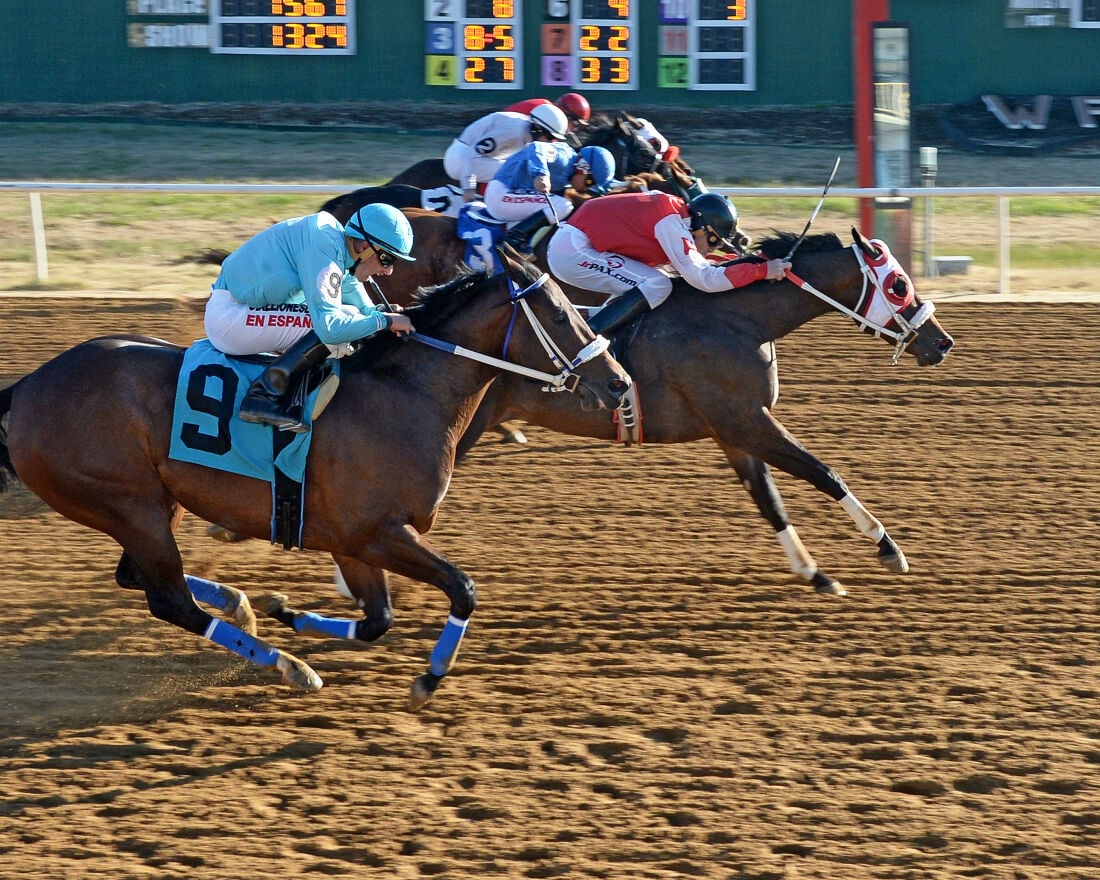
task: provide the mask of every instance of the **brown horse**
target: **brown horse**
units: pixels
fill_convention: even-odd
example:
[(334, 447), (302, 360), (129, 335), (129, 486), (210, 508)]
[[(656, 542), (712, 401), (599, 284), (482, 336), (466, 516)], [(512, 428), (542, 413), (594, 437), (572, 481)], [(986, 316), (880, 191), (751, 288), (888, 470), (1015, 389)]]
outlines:
[[(639, 134), (640, 125), (631, 114), (620, 111), (613, 113), (595, 113), (588, 126), (578, 131), (579, 146), (600, 146), (609, 150), (616, 161), (616, 177), (623, 179), (635, 178), (635, 183), (644, 183), (646, 187), (683, 196), (695, 181), (696, 175), (690, 165), (680, 157), (670, 163), (663, 160), (650, 143)], [(387, 182), (385, 186), (408, 185), (426, 190), (447, 187), (458, 187), (458, 183), (446, 174), (442, 157), (419, 161)], [(428, 207), (424, 204), (398, 205), (398, 207)]]
[[(452, 665), (477, 598), (473, 581), (425, 540), (451, 479), (457, 442), (493, 377), (505, 368), (532, 372), (576, 392), (585, 405), (615, 408), (630, 381), (552, 281), (521, 262), (509, 260), (505, 275), (464, 274), (416, 299), (407, 311), (423, 340), (440, 337), (448, 342), (420, 345), (385, 333), (364, 342), (360, 350), (341, 362), (342, 387), (313, 429), (303, 510), (302, 547), (329, 552), (352, 580), (364, 572), (372, 589), (374, 616), (342, 625), (364, 641), (376, 640), (394, 623), (384, 569), (440, 588), (450, 601), (450, 616), (432, 653), (429, 671), (414, 682), (410, 701), (415, 709), (429, 698)], [(237, 653), (259, 666), (277, 668), (288, 683), (311, 691), (322, 682), (308, 665), (248, 633), (247, 599), (234, 589), (185, 574), (173, 534), (185, 510), (254, 537), (271, 536), (272, 490), (268, 483), (169, 458), (176, 386), (184, 349), (146, 336), (98, 338), (69, 349), (0, 393), (0, 417), (8, 417), (0, 448), (0, 488), (16, 478), (63, 516), (108, 534), (123, 547), (115, 579), (124, 588), (144, 590), (151, 614)], [(234, 373), (191, 380), (187, 394), (218, 419), (216, 436), (186, 425), (181, 434), (208, 445), (229, 444), (238, 421), (232, 411)], [(194, 599), (235, 614), (244, 629), (213, 617)]]
[[(726, 294), (704, 294), (680, 281), (667, 302), (626, 329), (616, 352), (635, 380), (644, 406), (644, 440), (651, 443), (679, 443), (711, 438), (719, 445), (762, 515), (773, 528), (793, 570), (822, 593), (845, 594), (842, 584), (819, 569), (789, 520), (769, 469), (773, 466), (807, 482), (841, 504), (865, 535), (877, 543), (879, 563), (900, 574), (909, 569), (903, 553), (880, 523), (860, 503), (833, 469), (810, 454), (771, 414), (779, 393), (774, 341), (830, 310), (850, 314), (863, 328), (894, 342), (896, 360), (905, 352), (923, 366), (942, 363), (954, 343), (911, 287), (912, 282), (881, 242), (868, 242), (853, 228), (854, 245), (847, 247), (833, 234), (808, 236), (795, 251), (791, 278), (782, 282), (761, 282)], [(555, 395), (542, 393), (537, 385), (512, 377), (500, 377), (488, 391), (459, 447), (459, 456), (488, 428), (508, 419), (519, 419), (571, 435), (614, 440), (617, 430), (608, 413), (576, 413)], [(416, 285), (453, 272), (463, 246), (454, 241), (454, 221), (434, 215), (410, 211), (417, 241), (413, 252), (425, 258), (383, 280), (386, 296), (400, 303)], [(758, 244), (764, 258), (785, 257), (797, 238), (785, 232)], [(574, 302), (594, 304), (594, 294), (563, 285)], [(535, 250), (543, 260), (545, 243)]]

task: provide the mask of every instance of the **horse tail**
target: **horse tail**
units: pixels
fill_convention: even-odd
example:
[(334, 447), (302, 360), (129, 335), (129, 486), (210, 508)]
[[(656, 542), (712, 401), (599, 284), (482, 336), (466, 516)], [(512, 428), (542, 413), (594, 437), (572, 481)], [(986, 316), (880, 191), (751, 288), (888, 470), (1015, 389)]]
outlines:
[(11, 486), (13, 482), (20, 480), (11, 460), (8, 447), (7, 426), (6, 417), (11, 408), (15, 384), (0, 391), (0, 494), (7, 491)]

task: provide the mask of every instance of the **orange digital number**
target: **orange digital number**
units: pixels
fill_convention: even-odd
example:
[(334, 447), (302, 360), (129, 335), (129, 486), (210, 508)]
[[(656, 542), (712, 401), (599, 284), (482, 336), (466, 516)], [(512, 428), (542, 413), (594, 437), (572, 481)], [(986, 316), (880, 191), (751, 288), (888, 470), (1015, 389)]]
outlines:
[(727, 20), (741, 21), (746, 19), (747, 13), (745, 0), (735, 0), (735, 2), (727, 4), (728, 13)]
[(608, 6), (617, 12), (619, 17), (626, 18), (630, 17), (630, 0), (608, 0)]
[(464, 48), (468, 51), (478, 51), (483, 50), (486, 44), (486, 29), (483, 25), (465, 25), (463, 33), (463, 42)]
[(471, 24), (464, 27), (463, 39), (464, 47), (467, 51), (483, 51), (488, 47), (500, 51), (509, 51), (515, 48), (515, 42), (510, 25), (497, 25), (487, 28), (483, 25)]
[(515, 79), (514, 58), (510, 56), (505, 56), (497, 59), (502, 64), (502, 82), (513, 82)]
[(610, 27), (611, 34), (608, 40), (608, 49), (611, 51), (627, 51), (630, 29), (625, 26), (614, 25)]
[(471, 57), (466, 59), (466, 67), (463, 74), (465, 82), (476, 83), (484, 83), (482, 76), (486, 68), (486, 62), (484, 58), (480, 57)]
[(581, 59), (582, 65), (582, 71), (581, 80), (585, 83), (596, 83), (600, 82), (601, 74), (601, 60), (597, 57), (585, 57)]
[(514, 6), (514, 0), (494, 0), (492, 13), (494, 18), (510, 18), (514, 16), (515, 9)]
[(347, 48), (347, 25), (327, 25), (325, 36), (332, 40), (336, 48)]
[(611, 73), (611, 82), (616, 84), (627, 83), (630, 81), (630, 59), (625, 57), (616, 57), (610, 59)]
[(600, 27), (586, 24), (581, 26), (581, 34), (579, 40), (579, 46), (582, 51), (593, 52), (599, 50)]
[[(271, 5), (272, 15), (292, 17), (322, 17), (326, 15), (325, 3), (321, 0), (272, 0)], [(336, 15), (346, 14), (346, 0), (341, 0), (336, 7)]]
[(324, 49), (323, 41), (325, 34), (325, 25), (318, 23), (311, 23), (306, 26), (306, 35), (304, 43), (304, 47), (308, 49)]

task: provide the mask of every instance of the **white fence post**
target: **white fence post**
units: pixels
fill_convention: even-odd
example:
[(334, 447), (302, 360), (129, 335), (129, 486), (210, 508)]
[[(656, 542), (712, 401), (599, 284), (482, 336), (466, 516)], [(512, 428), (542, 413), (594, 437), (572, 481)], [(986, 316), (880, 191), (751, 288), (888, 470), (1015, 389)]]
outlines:
[(48, 261), (40, 194), (36, 192), (29, 192), (29, 198), (31, 219), (36, 260), (37, 280), (42, 283), (48, 280)]

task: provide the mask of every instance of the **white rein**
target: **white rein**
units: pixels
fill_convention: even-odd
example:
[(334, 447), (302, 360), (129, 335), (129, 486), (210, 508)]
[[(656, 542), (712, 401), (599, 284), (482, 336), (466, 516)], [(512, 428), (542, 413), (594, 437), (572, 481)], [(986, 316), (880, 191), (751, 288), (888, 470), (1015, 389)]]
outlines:
[(553, 373), (536, 370), (414, 332), (412, 338), (431, 347), (441, 350), (510, 372), (547, 383), (553, 391), (575, 391), (581, 378), (573, 369), (608, 351), (609, 340), (599, 335), (572, 359), (564, 355), (534, 314), (526, 298), (528, 294), (544, 285), (549, 279), (549, 274), (543, 273), (535, 282), (521, 290), (509, 275), (510, 297), (514, 306), (518, 304), (523, 310), (536, 336), (557, 372)]

